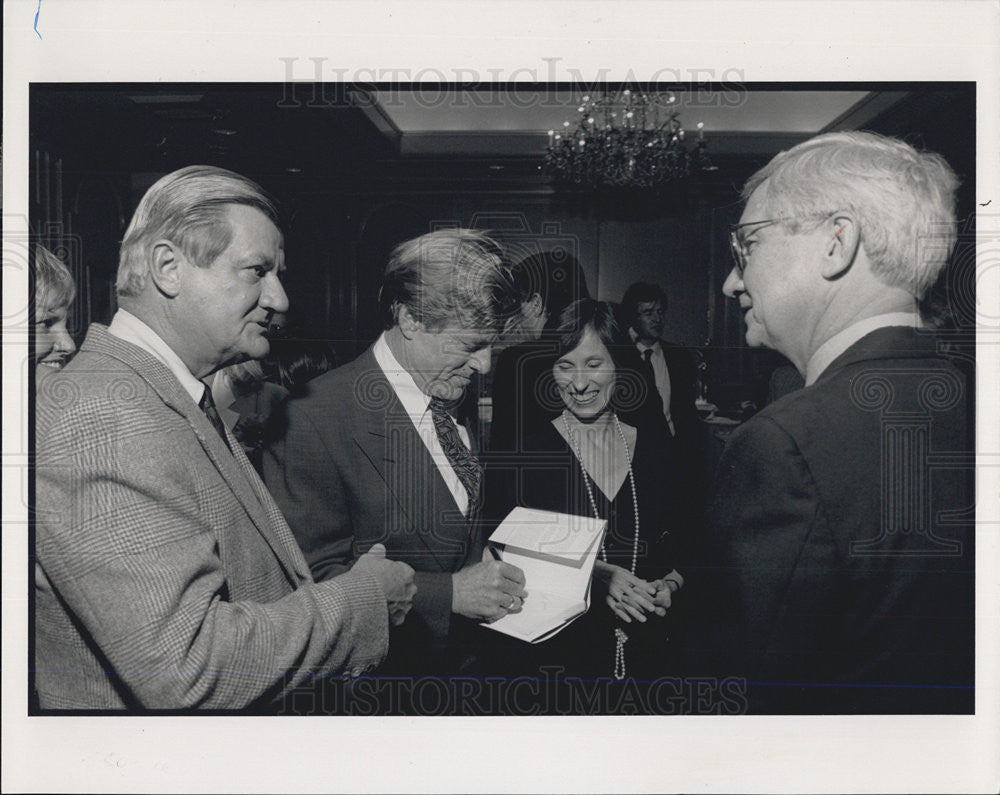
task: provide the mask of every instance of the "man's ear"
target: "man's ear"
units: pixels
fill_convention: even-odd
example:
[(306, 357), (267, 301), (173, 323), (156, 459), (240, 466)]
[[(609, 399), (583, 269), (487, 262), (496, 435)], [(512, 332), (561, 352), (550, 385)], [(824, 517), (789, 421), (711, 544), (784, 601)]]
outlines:
[(159, 240), (152, 245), (149, 258), (149, 267), (150, 277), (159, 291), (165, 295), (172, 298), (177, 296), (180, 291), (180, 262), (184, 256), (174, 243), (168, 240)]
[(412, 339), (417, 332), (424, 330), (424, 324), (415, 318), (405, 304), (399, 304), (396, 313), (396, 321), (399, 328), (405, 339)]
[(832, 218), (832, 223), (828, 222), (823, 226), (828, 230), (830, 235), (829, 240), (825, 244), (822, 272), (823, 277), (828, 280), (833, 280), (845, 275), (854, 262), (857, 255), (860, 242), (860, 227), (852, 216), (845, 213), (836, 213)]

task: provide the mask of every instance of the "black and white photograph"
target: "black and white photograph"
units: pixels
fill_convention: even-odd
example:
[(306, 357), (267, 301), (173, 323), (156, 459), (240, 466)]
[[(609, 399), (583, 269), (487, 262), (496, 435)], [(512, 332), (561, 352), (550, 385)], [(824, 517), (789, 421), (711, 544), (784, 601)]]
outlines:
[(997, 514), (997, 172), (998, 8), (988, 3), (913, 3), (825, 4), (826, 24), (785, 3), (536, 3), (331, 3), (165, 4), (38, 0), (5, 5), (4, 176), (4, 788), (25, 791), (993, 791), (1000, 778), (996, 612)]

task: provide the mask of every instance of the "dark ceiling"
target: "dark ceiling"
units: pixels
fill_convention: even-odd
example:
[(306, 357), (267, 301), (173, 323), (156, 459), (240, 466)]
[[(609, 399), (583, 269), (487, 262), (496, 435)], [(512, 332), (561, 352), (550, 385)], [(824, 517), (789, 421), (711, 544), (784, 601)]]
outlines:
[(292, 107), (280, 84), (249, 85), (117, 86), (82, 87), (63, 84), (57, 87), (39, 86), (32, 92), (31, 128), (37, 143), (46, 143), (61, 151), (86, 154), (91, 169), (130, 172), (165, 172), (195, 162), (206, 162), (261, 175), (287, 173), (288, 168), (326, 175), (358, 173), (368, 163), (393, 156), (393, 146), (368, 120), (362, 111), (343, 100), (325, 99), (322, 107), (310, 107), (306, 101)]
[[(240, 83), (182, 84), (33, 84), (31, 92), (31, 149), (60, 152), (68, 172), (131, 174), (161, 174), (194, 162), (224, 166), (272, 185), (299, 181), (302, 186), (336, 177), (337, 190), (364, 191), (393, 186), (463, 185), (486, 189), (548, 190), (548, 181), (540, 172), (541, 156), (522, 145), (519, 154), (495, 145), (474, 153), (426, 156), (401, 154), (401, 134), (370, 93), (340, 84), (244, 84)], [(956, 95), (974, 103), (969, 87), (950, 84), (862, 86), (830, 84), (829, 89), (866, 89), (867, 98), (829, 127), (835, 129), (868, 128), (897, 134), (897, 130), (920, 125), (922, 119), (954, 104)], [(737, 173), (808, 136), (779, 132), (771, 133), (736, 133), (709, 139), (710, 150), (724, 173)], [(747, 89), (775, 91), (771, 85)], [(478, 137), (489, 143), (489, 134)]]

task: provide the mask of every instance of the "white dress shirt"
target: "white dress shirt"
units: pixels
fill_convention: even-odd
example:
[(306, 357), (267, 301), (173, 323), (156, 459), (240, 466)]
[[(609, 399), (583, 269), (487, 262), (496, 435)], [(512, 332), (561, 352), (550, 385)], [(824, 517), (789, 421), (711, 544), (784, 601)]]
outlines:
[(180, 358), (154, 330), (134, 315), (120, 308), (114, 316), (108, 329), (111, 334), (143, 349), (160, 361), (172, 372), (184, 388), (189, 393), (196, 404), (200, 403), (207, 385), (194, 376)]
[[(165, 365), (175, 376), (199, 408), (206, 390), (210, 390), (209, 385), (197, 379), (180, 358), (154, 330), (135, 316), (125, 310), (118, 309), (109, 327), (109, 333), (146, 351)], [(261, 505), (267, 508), (270, 497), (266, 495), (267, 489), (243, 451), (239, 441), (232, 435), (231, 426), (226, 426), (226, 444), (232, 453), (241, 471)]]
[(232, 382), (227, 371), (223, 368), (215, 373), (211, 378), (210, 387), (219, 415), (226, 427), (232, 431), (240, 419), (240, 413), (231, 407), (237, 398), (232, 388)]
[(656, 388), (661, 398), (663, 411), (669, 427), (671, 435), (675, 434), (670, 408), (671, 402), (671, 386), (669, 373), (660, 341), (656, 341), (652, 345), (648, 345), (638, 340), (634, 330), (629, 330), (642, 359), (646, 358), (645, 351), (651, 350), (650, 362), (654, 375)]
[[(468, 494), (442, 448), (437, 436), (430, 407), (430, 397), (419, 388), (408, 371), (402, 367), (390, 350), (383, 333), (374, 344), (373, 351), (376, 360), (412, 422), (418, 435), (424, 443), (462, 514), (468, 515)], [(468, 432), (462, 425), (455, 423), (462, 443), (471, 449)]]
[(829, 339), (815, 351), (807, 364), (805, 376), (805, 386), (812, 385), (832, 362), (860, 339), (875, 330), (886, 327), (902, 327), (919, 328), (923, 326), (917, 311), (911, 312), (889, 313), (867, 318), (847, 327)]

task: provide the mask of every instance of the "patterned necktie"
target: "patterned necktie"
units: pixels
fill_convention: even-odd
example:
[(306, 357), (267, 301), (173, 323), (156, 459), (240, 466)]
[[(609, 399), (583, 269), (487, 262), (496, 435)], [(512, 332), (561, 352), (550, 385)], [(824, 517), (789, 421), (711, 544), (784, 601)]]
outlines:
[(478, 459), (461, 440), (456, 426), (448, 412), (444, 400), (432, 396), (430, 403), (433, 421), (438, 440), (450, 464), (460, 480), (467, 493), (469, 501), (468, 516), (472, 517), (478, 504), (483, 473), (482, 465)]
[(208, 419), (231, 452), (233, 451), (229, 446), (224, 424), (218, 412), (210, 389), (206, 386), (201, 400), (199, 403), (199, 407)]

